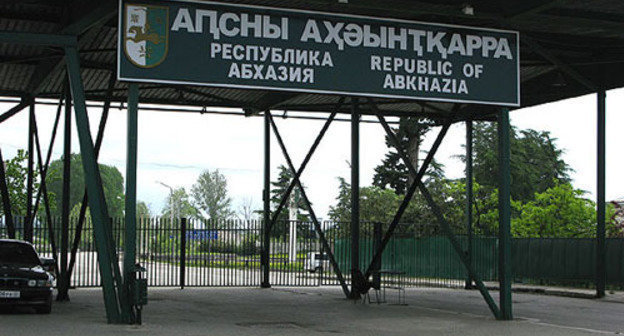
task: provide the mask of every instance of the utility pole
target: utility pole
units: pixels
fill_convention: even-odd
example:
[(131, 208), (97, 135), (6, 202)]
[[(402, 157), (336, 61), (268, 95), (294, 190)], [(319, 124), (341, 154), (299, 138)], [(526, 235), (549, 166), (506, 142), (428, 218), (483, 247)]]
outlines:
[(174, 199), (174, 191), (172, 187), (162, 182), (158, 181), (155, 182), (169, 189), (170, 191), (170, 198), (169, 202), (170, 208), (170, 225), (173, 226), (174, 220), (174, 212), (176, 211), (175, 206)]
[(298, 205), (299, 196), (298, 189), (296, 189), (290, 194), (289, 207), (289, 262), (292, 263), (296, 262), (297, 258), (297, 226), (298, 210), (297, 203)]

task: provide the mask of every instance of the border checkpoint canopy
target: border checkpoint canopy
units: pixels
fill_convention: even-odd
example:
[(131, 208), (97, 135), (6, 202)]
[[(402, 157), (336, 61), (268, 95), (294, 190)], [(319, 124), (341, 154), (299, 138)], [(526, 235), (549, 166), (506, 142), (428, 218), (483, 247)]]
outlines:
[[(292, 1), (227, 1), (233, 3), (376, 17), (519, 31), (520, 35), (520, 61), (521, 107), (531, 106), (624, 86), (624, 2), (618, 0), (510, 1), (476, 0), (468, 3), (464, 1), (402, 0), (376, 1), (366, 0), (341, 3), (332, 0)], [(48, 0), (31, 0), (27, 1), (5, 1), (0, 4), (0, 34), (10, 32), (61, 34), (77, 35), (86, 95), (88, 100), (99, 101), (104, 100), (111, 75), (116, 77), (118, 5), (116, 1), (98, 2)], [(140, 102), (145, 103), (200, 106), (241, 107), (249, 114), (270, 108), (293, 111), (328, 111), (338, 102), (339, 95), (198, 86), (142, 83), (140, 87)], [(63, 52), (60, 48), (0, 42), (0, 95), (18, 97), (57, 98), (62, 91), (64, 75)], [(372, 98), (378, 105), (379, 111), (388, 115), (419, 115), (433, 117), (443, 117), (454, 111), (459, 112), (460, 117), (491, 118), (497, 107), (475, 104), (456, 104), (392, 98)], [(127, 101), (127, 83), (115, 82), (113, 90), (113, 101)], [(365, 103), (361, 110), (364, 115), (371, 112)], [(349, 107), (345, 106), (340, 112), (349, 113)]]

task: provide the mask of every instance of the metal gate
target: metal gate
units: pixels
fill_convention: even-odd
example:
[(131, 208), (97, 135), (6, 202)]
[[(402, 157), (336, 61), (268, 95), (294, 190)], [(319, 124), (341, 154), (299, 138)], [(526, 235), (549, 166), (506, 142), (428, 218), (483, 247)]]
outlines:
[[(259, 287), (261, 282), (262, 220), (208, 220), (155, 217), (137, 219), (137, 261), (147, 268), (148, 286), (165, 287)], [(270, 280), (272, 286), (320, 286), (327, 276), (328, 269), (317, 270), (310, 258), (320, 253), (320, 241), (312, 223), (295, 221), (278, 221), (272, 229), (270, 244)], [(77, 219), (71, 218), (69, 243), (77, 242), (75, 256), (69, 253), (68, 260), (73, 260), (70, 287), (97, 287), (101, 285), (92, 224), (88, 217), (85, 221), (79, 241), (75, 239)], [(43, 257), (52, 257), (51, 237), (55, 239), (58, 258), (61, 219), (57, 218), (52, 219), (53, 235), (51, 236), (43, 218), (38, 218), (35, 222), (33, 243)], [(122, 219), (112, 219), (112, 230), (120, 265), (123, 261), (124, 224)], [(15, 216), (17, 239), (23, 238), (24, 218)], [(0, 218), (0, 237), (5, 235)]]

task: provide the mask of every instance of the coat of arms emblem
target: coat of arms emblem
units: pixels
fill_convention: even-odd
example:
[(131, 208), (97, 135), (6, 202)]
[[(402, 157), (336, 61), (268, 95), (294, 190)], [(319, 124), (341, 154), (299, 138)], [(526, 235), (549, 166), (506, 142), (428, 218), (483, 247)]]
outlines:
[(163, 62), (167, 54), (168, 48), (168, 8), (159, 6), (131, 4), (126, 4), (124, 14), (125, 18), (124, 33), (124, 48), (127, 58), (135, 65), (139, 67), (146, 68), (154, 67)]

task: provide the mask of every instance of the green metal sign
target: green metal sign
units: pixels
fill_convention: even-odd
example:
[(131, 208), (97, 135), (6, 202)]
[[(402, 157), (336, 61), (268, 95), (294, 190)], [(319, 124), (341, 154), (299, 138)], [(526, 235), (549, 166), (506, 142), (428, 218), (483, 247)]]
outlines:
[(517, 32), (500, 30), (336, 14), (209, 2), (173, 1), (143, 1), (137, 2), (121, 0), (119, 22), (118, 79), (127, 81), (201, 85), (220, 87), (399, 98), (520, 106), (519, 61), (519, 36)]

